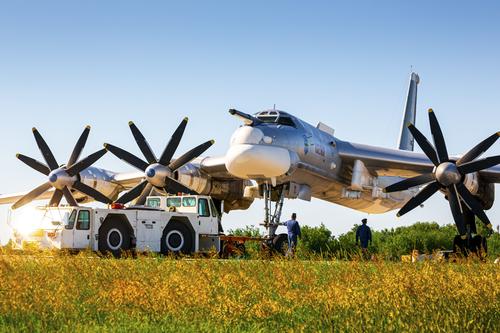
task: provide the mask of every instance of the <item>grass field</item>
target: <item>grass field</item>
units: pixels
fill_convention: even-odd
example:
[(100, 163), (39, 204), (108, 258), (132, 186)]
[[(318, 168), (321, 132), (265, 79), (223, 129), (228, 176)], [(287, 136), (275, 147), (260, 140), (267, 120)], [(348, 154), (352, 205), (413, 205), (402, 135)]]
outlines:
[(455, 332), (460, 331), (495, 332), (500, 328), (500, 268), (492, 263), (431, 263), (409, 264), (386, 262), (302, 261), (294, 260), (182, 260), (147, 258), (117, 260), (87, 257), (83, 254), (76, 256), (36, 256), (0, 255), (0, 331), (113, 331), (122, 332), (139, 331), (176, 332), (189, 331), (226, 332), (243, 331), (328, 331), (351, 332), (414, 331)]

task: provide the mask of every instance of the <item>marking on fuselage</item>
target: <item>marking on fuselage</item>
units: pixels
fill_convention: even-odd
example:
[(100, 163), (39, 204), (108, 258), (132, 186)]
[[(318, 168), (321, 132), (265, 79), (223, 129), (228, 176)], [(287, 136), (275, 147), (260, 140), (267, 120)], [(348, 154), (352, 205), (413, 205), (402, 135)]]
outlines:
[(307, 155), (309, 151), (309, 147), (314, 145), (314, 143), (312, 143), (312, 139), (311, 141), (312, 135), (310, 134), (304, 134), (303, 136), (302, 134), (304, 141), (304, 154)]

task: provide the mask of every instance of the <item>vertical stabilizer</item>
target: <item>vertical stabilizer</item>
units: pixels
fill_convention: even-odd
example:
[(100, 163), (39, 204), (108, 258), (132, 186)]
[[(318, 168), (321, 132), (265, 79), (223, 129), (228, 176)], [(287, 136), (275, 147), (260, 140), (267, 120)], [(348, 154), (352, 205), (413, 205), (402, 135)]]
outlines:
[(403, 150), (413, 151), (414, 147), (414, 139), (411, 133), (407, 127), (409, 123), (415, 124), (416, 116), (417, 90), (417, 86), (420, 81), (418, 74), (414, 73), (411, 73), (410, 81), (409, 86), (408, 93), (406, 101), (405, 110), (402, 122), (400, 135), (398, 143), (398, 149)]

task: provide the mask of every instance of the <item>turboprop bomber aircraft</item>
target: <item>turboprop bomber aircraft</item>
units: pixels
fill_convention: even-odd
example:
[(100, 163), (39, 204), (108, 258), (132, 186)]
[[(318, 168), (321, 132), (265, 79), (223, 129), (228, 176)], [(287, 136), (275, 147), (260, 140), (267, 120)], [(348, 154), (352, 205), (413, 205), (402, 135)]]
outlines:
[[(97, 152), (76, 167), (70, 164), (61, 166), (55, 164), (50, 151), (39, 134), (34, 136), (47, 164), (19, 155), (23, 162), (48, 176), (48, 182), (27, 194), (0, 196), (0, 203), (15, 203), (13, 209), (36, 198), (52, 198), (49, 205), (57, 205), (63, 195), (72, 205), (71, 194), (77, 202), (95, 201), (143, 204), (147, 195), (154, 193), (197, 193), (211, 196), (221, 204), (220, 210), (247, 209), (255, 198), (263, 198), (265, 202), (264, 226), (268, 229), (270, 237), (274, 235), (280, 220), (282, 206), (286, 198), (308, 200), (316, 198), (368, 213), (380, 213), (400, 209), (398, 214), (402, 215), (419, 206), (434, 193), (441, 192), (448, 201), (459, 235), (465, 239), (476, 233), (475, 215), (491, 230), (491, 224), (484, 211), (492, 207), (494, 199), (494, 183), (500, 182), (500, 156), (478, 159), (495, 142), (500, 134), (496, 132), (462, 156), (449, 156), (441, 129), (433, 110), (428, 110), (433, 141), (432, 145), (415, 126), (418, 76), (412, 72), (397, 149), (390, 149), (343, 141), (334, 136), (334, 129), (320, 122), (316, 127), (286, 112), (274, 109), (259, 112), (253, 115), (230, 108), (229, 113), (244, 122), (232, 135), (227, 153), (220, 157), (200, 157), (214, 142), (208, 141), (175, 159), (173, 157), (187, 124), (187, 118), (182, 121), (159, 158), (152, 152), (146, 139), (134, 123), (130, 122), (129, 126), (135, 140), (144, 156), (144, 160), (112, 144), (105, 144), (105, 149), (136, 168), (138, 172), (116, 173), (91, 166), (104, 152)], [(75, 150), (78, 157), (85, 142), (84, 131)], [(413, 152), (415, 140), (425, 153)], [(127, 191), (119, 197), (119, 193)]]

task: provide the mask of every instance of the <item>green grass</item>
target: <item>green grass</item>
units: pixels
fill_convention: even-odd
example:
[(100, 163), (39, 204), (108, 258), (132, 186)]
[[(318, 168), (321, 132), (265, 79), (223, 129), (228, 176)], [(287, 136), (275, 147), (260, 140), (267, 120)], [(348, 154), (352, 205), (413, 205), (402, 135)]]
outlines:
[(130, 332), (141, 331), (164, 332), (226, 332), (243, 331), (254, 332), (287, 331), (381, 332), (385, 331), (482, 332), (495, 332), (500, 326), (500, 265), (472, 261), (460, 263), (430, 263), (409, 264), (386, 262), (268, 260), (180, 260), (142, 257), (137, 259), (108, 259), (88, 257), (86, 253), (76, 256), (46, 256), (42, 254), (32, 256), (0, 255), (0, 331), (25, 332), (61, 331), (66, 332)]

